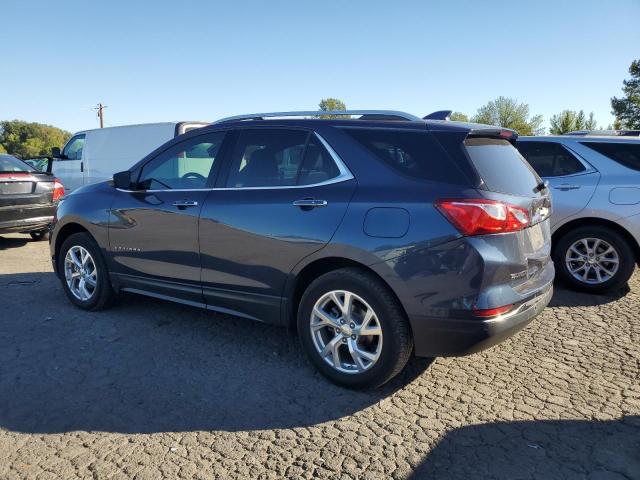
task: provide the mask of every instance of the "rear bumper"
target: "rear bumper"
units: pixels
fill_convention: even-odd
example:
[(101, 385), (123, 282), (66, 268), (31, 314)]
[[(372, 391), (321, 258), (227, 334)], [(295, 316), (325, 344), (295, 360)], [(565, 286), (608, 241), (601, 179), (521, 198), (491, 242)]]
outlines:
[(511, 336), (531, 322), (549, 303), (553, 294), (553, 287), (550, 283), (522, 302), (511, 313), (490, 319), (468, 319), (413, 317), (411, 321), (413, 331), (416, 356), (430, 357), (445, 356), (463, 356), (478, 352), (493, 346)]
[(49, 216), (45, 216), (5, 221), (0, 222), (0, 233), (23, 233), (48, 229), (53, 221), (53, 215)]

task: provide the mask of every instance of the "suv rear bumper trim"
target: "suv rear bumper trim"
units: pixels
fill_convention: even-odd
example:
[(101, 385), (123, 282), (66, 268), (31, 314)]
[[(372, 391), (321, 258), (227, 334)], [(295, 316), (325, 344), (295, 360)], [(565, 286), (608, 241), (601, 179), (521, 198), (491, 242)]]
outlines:
[(539, 291), (531, 298), (522, 303), (509, 313), (498, 317), (487, 319), (464, 319), (421, 317), (412, 317), (411, 321), (414, 337), (415, 355), (420, 357), (461, 356), (472, 354), (493, 346), (511, 336), (531, 322), (549, 303), (553, 294), (553, 285), (549, 284)]
[(0, 222), (0, 233), (5, 233), (18, 232), (18, 233), (44, 229), (49, 228), (53, 221), (53, 216), (47, 216), (41, 217), (23, 219)]

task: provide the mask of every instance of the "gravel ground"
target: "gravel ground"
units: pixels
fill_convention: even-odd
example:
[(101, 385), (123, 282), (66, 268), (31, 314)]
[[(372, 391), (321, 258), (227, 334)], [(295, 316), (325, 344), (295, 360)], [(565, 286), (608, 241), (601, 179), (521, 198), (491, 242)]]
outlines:
[(629, 289), (607, 296), (591, 296), (558, 289), (551, 306), (527, 328), (497, 347), (469, 357), (413, 362), (399, 378), (376, 392), (352, 392), (329, 384), (307, 364), (295, 337), (283, 329), (129, 295), (107, 311), (87, 314), (71, 306), (50, 269), (47, 244), (28, 241), (26, 236), (13, 235), (0, 238), (0, 286), (4, 298), (0, 310), (0, 478), (74, 479), (243, 478), (537, 478), (640, 479), (640, 273), (636, 272)]

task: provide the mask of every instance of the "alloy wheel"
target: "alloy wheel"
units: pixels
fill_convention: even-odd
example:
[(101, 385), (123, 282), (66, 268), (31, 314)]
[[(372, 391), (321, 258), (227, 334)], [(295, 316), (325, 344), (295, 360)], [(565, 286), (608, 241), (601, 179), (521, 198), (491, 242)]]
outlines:
[(583, 238), (574, 242), (567, 250), (565, 257), (565, 263), (568, 271), (575, 279), (581, 282), (594, 285), (601, 284), (608, 281), (617, 273), (619, 266), (619, 256), (617, 251), (611, 244), (604, 240), (597, 238)]
[(89, 252), (83, 246), (72, 246), (67, 252), (65, 257), (64, 268), (65, 279), (70, 292), (78, 299), (82, 301), (87, 301), (93, 296), (96, 290), (97, 282), (97, 270), (95, 262)]
[(382, 349), (383, 339), (383, 334), (380, 322), (373, 308), (361, 297), (351, 292), (344, 290), (333, 290), (323, 295), (315, 304), (311, 313), (310, 324), (311, 335), (315, 348), (322, 359), (336, 370), (343, 373), (356, 374), (369, 370), (379, 360)]

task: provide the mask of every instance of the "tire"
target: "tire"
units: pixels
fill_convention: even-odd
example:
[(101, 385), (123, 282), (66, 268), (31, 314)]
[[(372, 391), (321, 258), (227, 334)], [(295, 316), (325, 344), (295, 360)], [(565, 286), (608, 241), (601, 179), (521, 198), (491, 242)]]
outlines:
[[(594, 225), (580, 227), (565, 234), (559, 239), (554, 250), (554, 261), (558, 277), (568, 285), (577, 290), (590, 293), (602, 293), (620, 287), (628, 281), (634, 270), (636, 259), (632, 249), (624, 237), (614, 230), (606, 227)], [(583, 265), (589, 265), (589, 271), (586, 279), (582, 279), (585, 274), (586, 268), (578, 269)], [(595, 259), (595, 263), (584, 262), (584, 258)], [(592, 251), (598, 240), (599, 242), (596, 252)], [(576, 275), (570, 271), (570, 265), (574, 270)], [(599, 281), (597, 269), (599, 270), (601, 279)], [(609, 251), (607, 255), (597, 255)], [(612, 260), (617, 260), (617, 267), (613, 268), (616, 264)], [(611, 251), (606, 247), (612, 247)], [(581, 254), (585, 254), (579, 259)]]
[(29, 234), (33, 241), (41, 241), (48, 240), (49, 238), (49, 231), (47, 230), (41, 230), (39, 231), (30, 232)]
[[(71, 302), (78, 307), (85, 310), (96, 311), (106, 308), (110, 303), (114, 295), (111, 285), (107, 268), (105, 262), (98, 246), (93, 238), (88, 233), (77, 233), (68, 237), (63, 243), (58, 254), (58, 272), (65, 293)], [(90, 258), (85, 265), (87, 274), (86, 276), (85, 289), (90, 295), (86, 298), (79, 298), (72, 290), (67, 281), (67, 272), (65, 269), (65, 265), (68, 252), (74, 248), (73, 252), (82, 252), (82, 249), (89, 254)], [(94, 271), (96, 275), (92, 276), (95, 286), (90, 286), (88, 278), (91, 276), (87, 273)], [(91, 268), (91, 262), (96, 269)], [(77, 254), (75, 258), (79, 258)]]
[[(301, 299), (298, 311), (297, 327), (301, 343), (310, 361), (322, 374), (335, 383), (348, 388), (374, 388), (386, 383), (404, 368), (412, 353), (413, 341), (409, 324), (401, 305), (387, 286), (375, 276), (357, 268), (343, 268), (322, 275), (308, 286)], [(336, 343), (340, 368), (336, 368), (333, 353), (322, 356), (320, 350), (330, 344), (333, 339)], [(343, 309), (347, 293), (352, 297), (352, 316), (345, 315)], [(366, 319), (370, 318), (366, 332), (380, 331), (379, 334), (361, 334), (360, 328)], [(311, 313), (318, 304), (325, 313), (322, 318)], [(374, 313), (369, 317), (365, 314), (370, 308)], [(318, 327), (312, 334), (312, 325)], [(348, 319), (343, 325), (340, 319)], [(334, 295), (330, 292), (341, 292)], [(333, 312), (327, 317), (329, 310)]]

